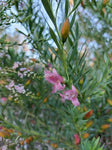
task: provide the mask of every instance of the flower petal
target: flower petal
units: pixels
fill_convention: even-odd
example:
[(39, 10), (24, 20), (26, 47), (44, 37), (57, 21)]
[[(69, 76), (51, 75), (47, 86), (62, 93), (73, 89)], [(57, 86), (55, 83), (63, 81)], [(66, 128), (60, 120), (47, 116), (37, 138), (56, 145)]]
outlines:
[(74, 100), (72, 100), (72, 103), (75, 107), (80, 105), (80, 104), (77, 98)]

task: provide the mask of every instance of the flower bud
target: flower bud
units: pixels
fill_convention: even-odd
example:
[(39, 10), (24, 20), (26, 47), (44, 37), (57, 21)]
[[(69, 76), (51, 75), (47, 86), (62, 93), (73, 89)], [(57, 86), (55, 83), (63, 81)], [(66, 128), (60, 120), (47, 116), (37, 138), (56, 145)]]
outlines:
[(62, 27), (61, 32), (62, 42), (64, 43), (66, 40), (69, 34), (69, 19), (67, 18)]
[(27, 80), (26, 85), (29, 85), (31, 81), (32, 80)]
[(102, 9), (103, 14), (107, 13), (106, 12), (105, 8), (102, 8)]
[(108, 122), (112, 122), (112, 118), (110, 118), (109, 117)]
[(48, 100), (48, 97), (44, 98), (43, 104), (44, 102), (45, 104)]
[(93, 123), (93, 121), (90, 121), (86, 123), (86, 127), (89, 128)]
[(90, 110), (89, 112), (85, 114), (84, 119), (87, 119), (91, 117), (93, 113), (93, 110)]
[(103, 5), (106, 5), (109, 1), (110, 0), (103, 0)]
[(80, 138), (78, 134), (74, 134), (75, 141), (76, 145), (79, 145), (80, 143)]
[(69, 0), (70, 5), (74, 6), (72, 5), (74, 5), (74, 1), (73, 0)]
[(100, 129), (105, 130), (110, 127), (110, 124), (105, 124), (100, 127), (102, 128)]
[(112, 105), (112, 100), (108, 99), (107, 98), (107, 102), (111, 107)]
[(89, 133), (85, 133), (83, 136), (84, 140), (85, 139), (89, 137)]

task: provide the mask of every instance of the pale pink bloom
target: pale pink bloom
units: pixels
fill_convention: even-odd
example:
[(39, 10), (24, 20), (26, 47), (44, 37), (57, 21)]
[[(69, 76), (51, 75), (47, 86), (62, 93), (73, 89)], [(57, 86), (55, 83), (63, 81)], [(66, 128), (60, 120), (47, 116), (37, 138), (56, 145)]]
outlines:
[(74, 134), (75, 141), (76, 145), (79, 145), (80, 143), (80, 138), (78, 134)]
[(9, 84), (9, 86), (10, 88), (14, 86), (14, 81), (12, 80)]
[(27, 69), (25, 68), (20, 68), (20, 71), (25, 71)]
[(64, 82), (64, 80), (57, 72), (53, 67), (53, 69), (51, 73), (49, 70), (45, 70), (44, 72), (45, 76), (45, 79), (50, 83), (54, 85), (53, 88), (52, 93), (56, 93), (58, 89), (59, 90), (63, 90), (65, 87), (65, 85), (60, 84)]
[(23, 93), (24, 95), (25, 91), (24, 86), (20, 84), (19, 85), (15, 85), (15, 88), (18, 93)]
[(53, 67), (53, 69), (51, 73), (49, 70), (45, 70), (44, 74), (45, 72), (45, 78), (48, 82), (52, 84), (56, 84), (58, 82), (64, 82), (64, 80), (57, 72)]
[(2, 150), (7, 150), (7, 146), (5, 144), (3, 147), (2, 145)]
[(5, 86), (5, 87), (10, 90), (11, 90), (11, 89), (14, 85), (14, 81), (13, 80), (9, 83), (10, 84)]
[(60, 82), (57, 82), (53, 87), (52, 93), (56, 93), (58, 89), (59, 90), (63, 90), (65, 87), (65, 85), (62, 86)]
[(64, 94), (62, 94), (60, 93), (61, 98), (62, 96), (62, 101), (69, 100), (71, 100), (74, 106), (76, 106), (80, 105), (80, 104), (77, 98), (77, 92), (76, 88), (72, 85), (72, 90), (70, 90), (64, 91)]
[(18, 76), (21, 78), (23, 78), (23, 73), (22, 73), (18, 71)]
[(24, 70), (23, 75), (26, 76), (28, 74), (29, 70), (25, 71)]
[(21, 63), (19, 62), (14, 62), (14, 64), (12, 68), (15, 69), (19, 67), (20, 64), (21, 66)]
[(3, 97), (1, 97), (0, 102), (3, 106), (4, 105), (7, 103), (7, 98)]

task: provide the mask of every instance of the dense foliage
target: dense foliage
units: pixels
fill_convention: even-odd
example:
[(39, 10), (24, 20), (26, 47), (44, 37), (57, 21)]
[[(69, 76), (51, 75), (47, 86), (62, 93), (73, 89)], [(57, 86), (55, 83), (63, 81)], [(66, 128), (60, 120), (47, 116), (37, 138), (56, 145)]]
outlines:
[[(112, 63), (111, 61), (112, 57), (111, 53), (112, 35), (112, 23), (111, 19), (112, 13), (112, 0), (82, 0), (42, 0), (38, 1), (28, 0), (7, 0), (5, 1), (0, 1), (0, 83), (0, 136), (2, 139), (1, 147), (9, 150), (18, 149), (26, 149), (30, 150), (35, 149), (40, 149), (44, 150), (52, 147), (53, 149), (62, 148), (69, 150), (104, 150), (102, 149), (110, 150), (112, 137), (112, 109), (111, 111), (112, 105)], [(18, 25), (14, 33), (12, 33), (12, 25), (14, 29), (15, 22)]]

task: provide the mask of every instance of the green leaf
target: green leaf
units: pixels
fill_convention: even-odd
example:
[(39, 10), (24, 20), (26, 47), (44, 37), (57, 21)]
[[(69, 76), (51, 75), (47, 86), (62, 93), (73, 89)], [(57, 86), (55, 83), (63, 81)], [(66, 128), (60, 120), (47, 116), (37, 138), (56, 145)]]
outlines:
[(79, 30), (78, 23), (76, 23), (76, 25), (75, 36), (74, 34), (71, 29), (71, 33), (73, 40), (72, 42), (72, 40), (69, 36), (68, 40), (70, 44), (71, 46), (72, 44), (72, 47), (69, 53), (71, 53), (69, 55), (69, 59), (68, 57), (69, 61), (73, 61), (72, 60), (74, 61), (75, 57), (77, 54), (78, 50), (77, 50), (79, 35)]
[(76, 13), (75, 11), (72, 17), (72, 19), (70, 23), (70, 31), (74, 23), (76, 15)]
[[(72, 48), (70, 52), (69, 61), (73, 61), (72, 60), (74, 61), (75, 57), (77, 54), (77, 42), (75, 40), (75, 45), (73, 44), (73, 48)], [(72, 41), (71, 39), (70, 41), (73, 43)]]
[(79, 36), (79, 27), (77, 22), (76, 24), (76, 37), (78, 40)]
[(8, 49), (8, 53), (10, 56), (12, 60), (14, 57), (14, 51), (12, 49)]
[(56, 17), (58, 12), (58, 11), (61, 1), (62, 0), (59, 0), (56, 10)]
[(69, 1), (67, 0), (65, 2), (65, 14), (66, 18), (67, 18), (69, 7)]
[(20, 31), (20, 30), (16, 28), (16, 31), (22, 34), (27, 37), (29, 35), (27, 35), (22, 31)]
[(72, 30), (70, 32), (72, 37), (74, 41), (76, 41), (76, 37)]
[(104, 57), (105, 63), (108, 63), (109, 61), (107, 54), (105, 52)]
[(103, 150), (103, 148), (104, 146), (101, 147), (100, 145), (99, 138), (100, 140), (99, 136), (96, 140), (94, 137), (91, 141), (87, 140), (86, 140), (81, 143), (81, 148), (80, 146), (81, 150)]
[(52, 8), (49, 1), (47, 0), (41, 0), (42, 3), (48, 15), (52, 21), (55, 27), (56, 27), (56, 22), (55, 18), (53, 14)]
[(29, 21), (31, 19), (32, 15), (31, 13), (30, 15), (25, 18), (24, 21)]
[(79, 61), (79, 66), (81, 66), (81, 65), (85, 60), (86, 55), (87, 57), (87, 50), (85, 50)]
[(56, 36), (53, 30), (51, 30), (53, 29), (49, 27), (50, 34), (55, 43), (60, 50), (60, 45), (59, 44)]
[(18, 0), (14, 0), (15, 6), (17, 11), (18, 11), (19, 1)]

